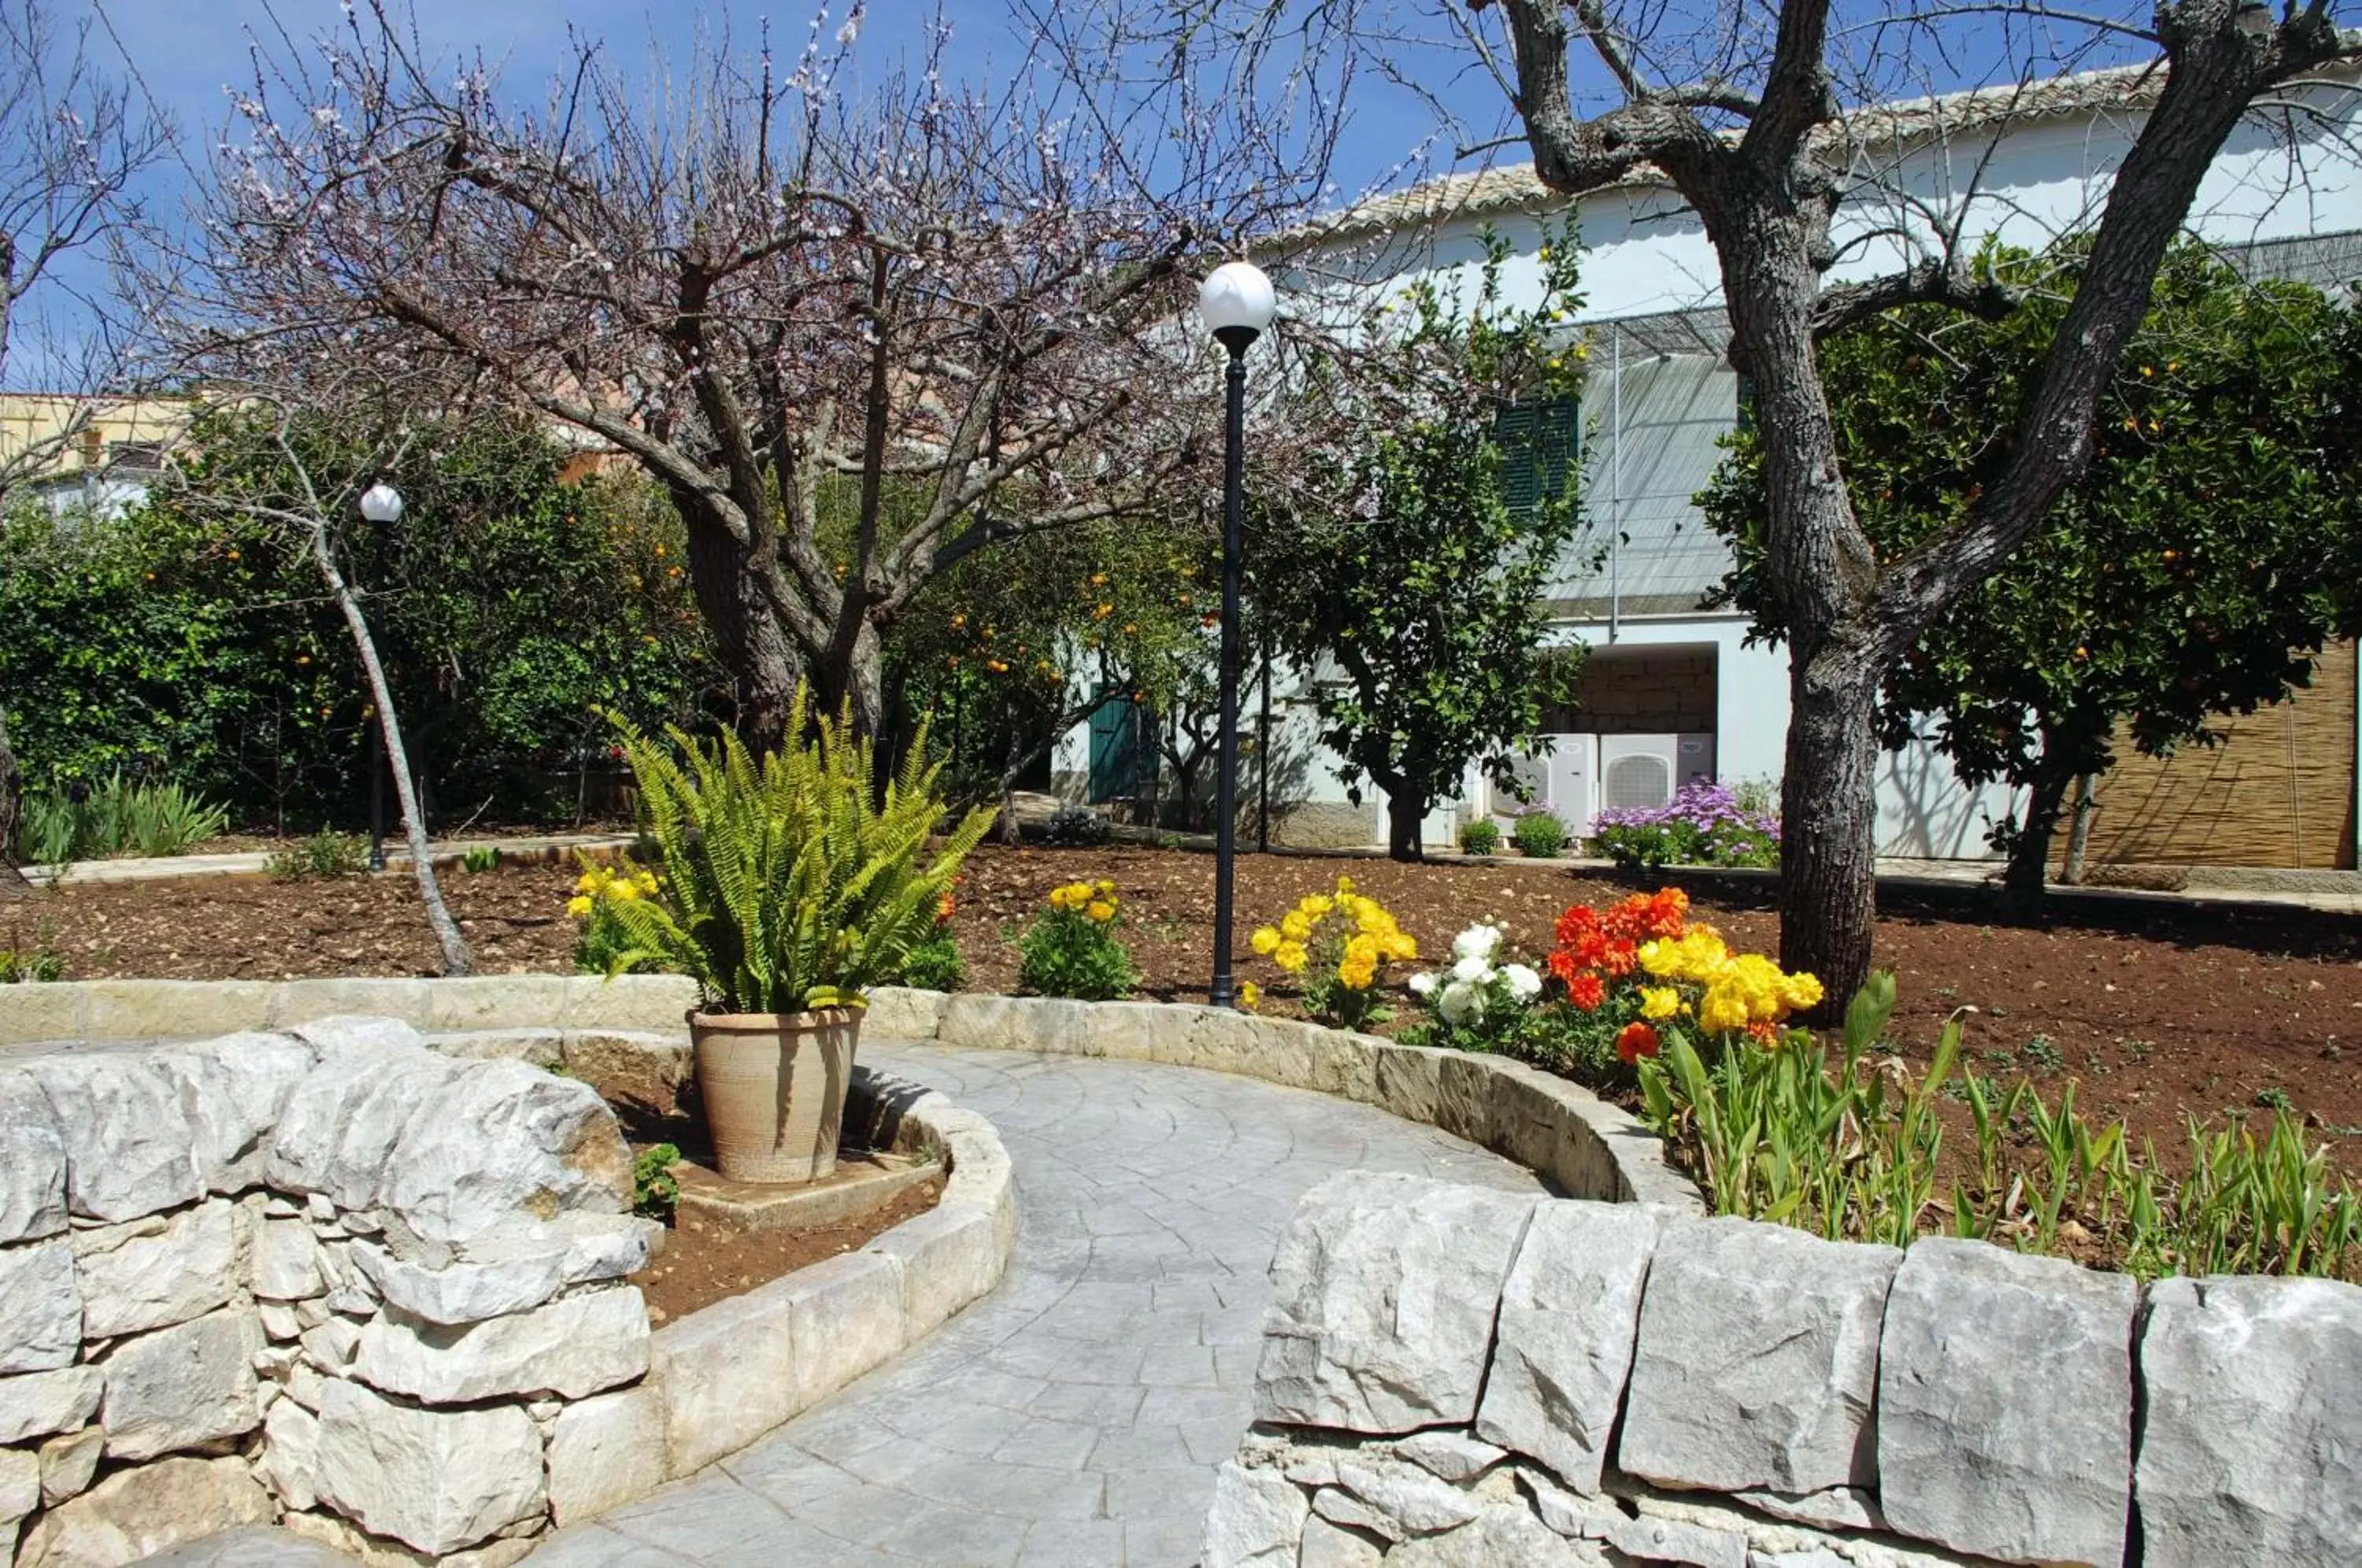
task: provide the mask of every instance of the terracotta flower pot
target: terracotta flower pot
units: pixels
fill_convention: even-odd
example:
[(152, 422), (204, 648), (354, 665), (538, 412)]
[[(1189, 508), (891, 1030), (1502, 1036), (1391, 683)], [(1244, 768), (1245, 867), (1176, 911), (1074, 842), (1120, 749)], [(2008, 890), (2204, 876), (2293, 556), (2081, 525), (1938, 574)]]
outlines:
[(735, 1181), (801, 1184), (828, 1176), (834, 1169), (843, 1113), (855, 1055), (862, 1010), (837, 1008), (789, 1015), (692, 1013), (690, 1022), (699, 1086), (722, 1176)]

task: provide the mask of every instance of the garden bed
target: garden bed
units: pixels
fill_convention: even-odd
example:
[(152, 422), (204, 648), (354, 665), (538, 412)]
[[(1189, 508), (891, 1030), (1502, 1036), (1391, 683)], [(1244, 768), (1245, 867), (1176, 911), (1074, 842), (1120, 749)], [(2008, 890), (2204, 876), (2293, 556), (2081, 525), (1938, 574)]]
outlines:
[[(2027, 1074), (2048, 1093), (2078, 1077), (2086, 1115), (2123, 1118), (2169, 1157), (2180, 1148), (2184, 1114), (2217, 1121), (2285, 1101), (2326, 1138), (2362, 1128), (2362, 921), (2300, 910), (2081, 900), (2031, 917), (2009, 916), (1976, 889), (1890, 898), (1876, 929), (1881, 960), (1897, 969), (1903, 993), (1895, 1028), (1905, 1055), (1922, 1059), (1951, 1010), (1967, 1006), (1968, 1064), (1989, 1077)], [(0, 910), (0, 945), (30, 945), (46, 923), (70, 977), (268, 978), (333, 974), (426, 975), (438, 966), (407, 877), (292, 884), (239, 879), (68, 888)], [(973, 989), (1014, 988), (1016, 935), (1054, 887), (1083, 875), (1116, 881), (1146, 997), (1202, 1000), (1209, 962), (1213, 861), (1203, 854), (1136, 848), (1010, 850), (993, 846), (971, 856), (954, 923)], [(1293, 1010), (1277, 973), (1244, 946), (1252, 928), (1348, 870), (1431, 953), (1473, 917), (1497, 917), (1525, 948), (1547, 951), (1551, 922), (1571, 901), (1612, 900), (1624, 889), (1551, 867), (1443, 862), (1420, 867), (1313, 857), (1242, 856), (1239, 863), (1238, 973), (1267, 985), (1266, 1010)], [(485, 972), (564, 969), (574, 933), (560, 911), (573, 877), (565, 867), (520, 867), (445, 879)], [(1762, 893), (1720, 888), (1696, 878), (1695, 910), (1745, 948), (1776, 949), (1777, 920)]]

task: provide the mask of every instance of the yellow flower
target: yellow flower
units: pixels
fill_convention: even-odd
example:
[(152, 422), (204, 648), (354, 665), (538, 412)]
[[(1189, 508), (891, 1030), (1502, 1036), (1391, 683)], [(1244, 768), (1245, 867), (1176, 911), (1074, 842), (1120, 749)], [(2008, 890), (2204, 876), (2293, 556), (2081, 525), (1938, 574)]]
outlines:
[(1639, 991), (1644, 1017), (1650, 1020), (1661, 1020), (1673, 1017), (1681, 1010), (1682, 1003), (1678, 991), (1672, 987), (1643, 987)]
[(1109, 900), (1095, 900), (1088, 903), (1086, 911), (1090, 920), (1103, 923), (1112, 920), (1116, 912), (1116, 905)]
[(1316, 920), (1325, 916), (1335, 907), (1334, 902), (1328, 895), (1313, 894), (1301, 900), (1297, 907)]
[(1341, 875), (1338, 879), (1336, 887), (1337, 893), (1341, 896), (1353, 892), (1354, 884), (1349, 876)]
[(578, 893), (588, 894), (597, 892), (602, 879), (597, 871), (587, 871), (577, 880), (576, 889)]
[(1782, 988), (1783, 1004), (1790, 1010), (1806, 1010), (1818, 1005), (1824, 997), (1824, 988), (1816, 976), (1806, 972), (1800, 972), (1785, 977)]
[(620, 878), (608, 884), (604, 895), (616, 901), (623, 902), (636, 901), (641, 896), (641, 889), (632, 881)]
[(1373, 966), (1349, 960), (1339, 966), (1338, 980), (1349, 988), (1357, 990), (1367, 989), (1374, 979), (1374, 970)]
[(644, 870), (634, 879), (640, 892), (645, 895), (653, 895), (658, 891), (658, 881), (653, 873)]
[(1275, 963), (1282, 969), (1289, 973), (1302, 973), (1308, 962), (1308, 951), (1302, 942), (1283, 940), (1277, 946), (1272, 955)]
[(1270, 956), (1281, 943), (1280, 933), (1275, 927), (1265, 926), (1253, 931), (1250, 940), (1252, 950), (1259, 955)]
[(1300, 944), (1308, 940), (1311, 934), (1313, 922), (1298, 910), (1289, 911), (1281, 921), (1279, 929), (1282, 936), (1290, 941)]
[(1262, 994), (1259, 986), (1252, 980), (1242, 982), (1238, 993), (1238, 999), (1241, 1006), (1247, 1010), (1256, 1010), (1259, 1007)]
[(1384, 957), (1395, 961), (1410, 961), (1418, 958), (1418, 948), (1415, 940), (1407, 934), (1396, 930), (1387, 933), (1379, 940)]
[(566, 911), (568, 915), (579, 918), (590, 914), (593, 906), (592, 900), (586, 895), (577, 895), (567, 901)]
[(1357, 966), (1366, 966), (1374, 965), (1380, 955), (1380, 950), (1376, 938), (1368, 934), (1358, 934), (1348, 941), (1344, 950), (1345, 961)]
[(1112, 897), (1116, 891), (1116, 885), (1110, 880), (1101, 879), (1092, 885), (1095, 891), (1101, 897)]
[(1700, 1028), (1710, 1032), (1723, 1032), (1743, 1029), (1749, 1021), (1746, 1002), (1731, 986), (1716, 985), (1709, 988), (1700, 1001), (1697, 1013)]

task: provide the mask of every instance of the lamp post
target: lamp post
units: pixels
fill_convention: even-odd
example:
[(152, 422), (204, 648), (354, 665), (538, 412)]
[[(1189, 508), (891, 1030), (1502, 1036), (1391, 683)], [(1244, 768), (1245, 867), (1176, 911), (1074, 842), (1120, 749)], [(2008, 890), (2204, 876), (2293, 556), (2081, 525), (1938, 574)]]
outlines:
[(1237, 777), (1243, 465), (1244, 352), (1274, 319), (1277, 303), (1269, 278), (1248, 261), (1231, 261), (1214, 269), (1201, 286), (1199, 309), (1211, 334), (1228, 352), (1222, 584), (1223, 590), (1220, 645), (1220, 721), (1217, 790), (1217, 852), (1213, 972), (1209, 1001), (1218, 1008), (1233, 1003), (1232, 943), (1235, 801)]
[[(383, 790), (387, 763), (383, 747), (382, 725), (372, 711), (369, 730), (370, 785), (370, 826), (369, 867), (373, 872), (385, 870), (383, 808)], [(373, 525), (390, 526), (400, 522), (405, 506), (398, 491), (381, 480), (363, 493), (358, 505), (364, 519)]]

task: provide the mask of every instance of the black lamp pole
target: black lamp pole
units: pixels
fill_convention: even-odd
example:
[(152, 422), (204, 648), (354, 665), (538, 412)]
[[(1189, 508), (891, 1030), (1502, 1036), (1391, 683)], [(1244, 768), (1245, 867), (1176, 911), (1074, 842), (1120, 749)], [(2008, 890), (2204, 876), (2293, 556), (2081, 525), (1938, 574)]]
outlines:
[(1240, 604), (1242, 573), (1243, 414), (1245, 376), (1242, 355), (1260, 334), (1253, 327), (1232, 326), (1218, 328), (1214, 335), (1228, 351), (1221, 623), (1220, 644), (1220, 719), (1217, 790), (1217, 857), (1214, 922), (1215, 963), (1209, 999), (1212, 1006), (1228, 1007), (1233, 1003), (1232, 942), (1240, 665)]

